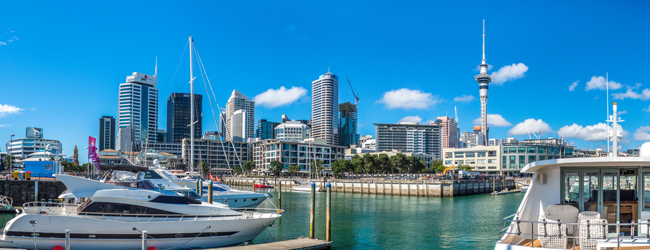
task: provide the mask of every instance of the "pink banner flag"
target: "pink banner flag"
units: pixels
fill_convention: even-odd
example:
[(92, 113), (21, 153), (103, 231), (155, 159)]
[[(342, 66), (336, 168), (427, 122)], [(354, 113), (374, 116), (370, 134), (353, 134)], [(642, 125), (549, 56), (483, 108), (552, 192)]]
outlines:
[(96, 139), (90, 136), (89, 136), (88, 155), (88, 157), (98, 170), (102, 171), (101, 170), (99, 163), (99, 158), (97, 154), (97, 148), (95, 147), (96, 143)]

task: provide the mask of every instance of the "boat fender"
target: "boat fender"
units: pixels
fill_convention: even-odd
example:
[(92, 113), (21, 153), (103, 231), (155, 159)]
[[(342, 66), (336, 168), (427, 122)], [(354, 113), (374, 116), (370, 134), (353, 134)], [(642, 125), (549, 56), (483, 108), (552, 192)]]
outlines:
[(151, 247), (147, 248), (147, 250), (156, 250), (158, 249), (154, 247)]
[(52, 249), (55, 250), (64, 250), (64, 248), (60, 246), (56, 246)]

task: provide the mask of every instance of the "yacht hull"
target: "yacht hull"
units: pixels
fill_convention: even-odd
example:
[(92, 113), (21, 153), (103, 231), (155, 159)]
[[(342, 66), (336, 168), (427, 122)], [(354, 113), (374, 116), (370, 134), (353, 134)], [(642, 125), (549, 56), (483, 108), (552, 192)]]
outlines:
[[(295, 186), (291, 188), (293, 189), (291, 190), (302, 192), (311, 192), (311, 187), (309, 186)], [(315, 191), (318, 192), (320, 191), (320, 189), (317, 185), (317, 187), (315, 187)]]
[[(65, 229), (70, 230), (71, 249), (142, 249), (141, 231), (147, 231), (148, 236), (147, 247), (154, 247), (158, 249), (201, 248), (209, 248), (233, 245), (252, 240), (275, 221), (279, 217), (266, 214), (253, 214), (245, 220), (242, 216), (200, 217), (193, 216), (175, 217), (167, 217), (163, 216), (155, 217), (145, 215), (133, 216), (113, 216), (53, 215), (40, 215), (22, 214), (7, 223), (0, 242), (0, 247), (8, 247), (28, 249), (52, 249), (57, 246), (65, 246)], [(258, 216), (262, 218), (253, 218)], [(36, 231), (36, 237), (33, 236)]]

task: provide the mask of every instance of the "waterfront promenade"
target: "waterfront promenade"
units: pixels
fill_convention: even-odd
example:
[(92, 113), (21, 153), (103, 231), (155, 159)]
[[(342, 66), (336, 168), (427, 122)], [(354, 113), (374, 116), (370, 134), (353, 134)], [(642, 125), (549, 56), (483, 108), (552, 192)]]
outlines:
[[(349, 193), (374, 194), (389, 195), (408, 196), (449, 197), (490, 193), (494, 191), (500, 191), (506, 188), (511, 190), (516, 188), (516, 182), (512, 179), (467, 180), (381, 180), (375, 179), (371, 180), (355, 179), (328, 179), (313, 179), (308, 182), (314, 182), (321, 190), (325, 190), (325, 186), (328, 181), (332, 184), (332, 192)], [(237, 177), (223, 177), (222, 180), (226, 184), (234, 186), (251, 186), (257, 181), (263, 180), (263, 178)], [(279, 179), (266, 178), (265, 181), (271, 183), (276, 187), (282, 184), (282, 187), (290, 188), (298, 184), (294, 180), (285, 178)]]

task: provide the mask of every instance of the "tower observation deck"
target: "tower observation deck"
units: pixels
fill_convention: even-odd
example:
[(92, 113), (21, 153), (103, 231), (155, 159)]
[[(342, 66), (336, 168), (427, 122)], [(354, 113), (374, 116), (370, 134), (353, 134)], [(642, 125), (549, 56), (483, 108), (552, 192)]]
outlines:
[(480, 145), (487, 145), (488, 138), (487, 137), (487, 107), (488, 91), (488, 87), (491, 81), (492, 81), (492, 77), (488, 73), (488, 65), (486, 61), (485, 52), (485, 20), (483, 20), (483, 49), (482, 60), (480, 66), (480, 71), (479, 75), (475, 76), (475, 79), (479, 85), (479, 89), (481, 106), (481, 136)]

